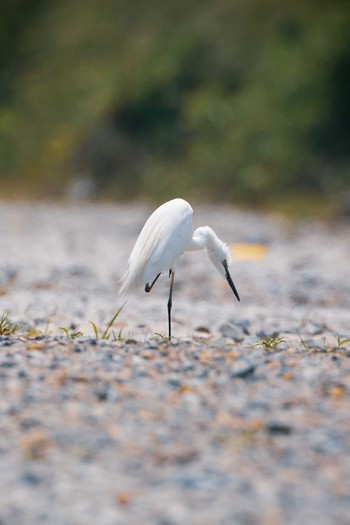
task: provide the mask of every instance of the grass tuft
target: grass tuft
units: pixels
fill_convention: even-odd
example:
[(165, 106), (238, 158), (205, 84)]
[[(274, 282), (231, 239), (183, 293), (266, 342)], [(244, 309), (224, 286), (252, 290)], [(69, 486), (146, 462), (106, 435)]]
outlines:
[(1, 316), (0, 321), (0, 335), (13, 335), (16, 330), (17, 326), (13, 324), (9, 317), (7, 313), (3, 313)]
[(257, 342), (254, 346), (262, 346), (264, 349), (269, 350), (277, 350), (280, 344), (286, 342), (285, 339), (273, 336), (269, 336), (264, 338)]
[(124, 307), (126, 303), (125, 301), (124, 303), (116, 312), (108, 323), (105, 329), (102, 333), (101, 338), (99, 332), (97, 325), (93, 321), (89, 321), (93, 328), (96, 339), (97, 340), (100, 338), (104, 340), (109, 340), (111, 336), (113, 337), (113, 341), (122, 341), (123, 339), (122, 334), (122, 330), (120, 330), (118, 337), (112, 329), (114, 323), (120, 314)]
[(78, 331), (69, 331), (67, 328), (63, 327), (59, 327), (60, 329), (64, 331), (65, 335), (70, 339), (74, 339), (80, 337), (82, 337), (84, 334), (82, 332)]

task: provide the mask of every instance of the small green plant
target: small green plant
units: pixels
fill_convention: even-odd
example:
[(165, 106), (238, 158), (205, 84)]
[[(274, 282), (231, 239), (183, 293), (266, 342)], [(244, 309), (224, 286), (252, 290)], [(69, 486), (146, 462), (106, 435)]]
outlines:
[(172, 341), (179, 341), (179, 338), (178, 338), (174, 336), (169, 337), (166, 333), (167, 332), (158, 333), (160, 332), (155, 332), (154, 335), (157, 342), (164, 343), (168, 343)]
[(29, 328), (26, 333), (26, 337), (30, 339), (33, 338), (40, 336), (44, 335), (43, 334), (41, 331), (35, 328)]
[(264, 349), (269, 350), (277, 350), (279, 345), (285, 342), (285, 339), (274, 336), (267, 336), (256, 343), (254, 346), (262, 346)]
[(89, 321), (90, 324), (92, 325), (96, 339), (99, 339), (99, 334), (97, 326), (93, 321)]
[(159, 342), (165, 342), (169, 341), (169, 338), (164, 331), (163, 333), (156, 332), (153, 334), (155, 335), (155, 339)]
[(121, 342), (125, 340), (124, 336), (122, 334), (122, 327), (119, 331), (118, 335), (116, 335), (114, 331), (112, 331), (113, 339), (113, 341), (117, 342)]
[(69, 331), (67, 328), (63, 327), (59, 327), (60, 329), (64, 331), (65, 335), (70, 339), (74, 339), (80, 337), (82, 337), (84, 334), (82, 332), (78, 331)]
[(16, 325), (14, 325), (6, 313), (1, 314), (0, 323), (0, 335), (11, 335), (15, 332), (16, 328)]
[(92, 321), (88, 322), (92, 325), (93, 329), (96, 339), (100, 339), (99, 338), (106, 340), (109, 340), (112, 335), (114, 341), (119, 341), (123, 340), (121, 333), (121, 329), (118, 336), (116, 336), (114, 331), (112, 330), (112, 326), (124, 307), (126, 303), (126, 301), (116, 312), (108, 323), (105, 329), (100, 337), (99, 331), (96, 324)]
[(344, 339), (342, 339), (339, 335), (335, 336), (337, 337), (337, 344), (339, 348), (341, 348), (345, 346), (346, 344), (350, 343), (350, 338)]

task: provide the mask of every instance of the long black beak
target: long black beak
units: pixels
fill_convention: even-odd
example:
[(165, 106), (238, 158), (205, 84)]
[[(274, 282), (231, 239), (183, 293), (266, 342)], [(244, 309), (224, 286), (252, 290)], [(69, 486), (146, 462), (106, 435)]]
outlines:
[(229, 272), (227, 262), (225, 258), (222, 262), (225, 271), (226, 277), (226, 278), (230, 287), (235, 295), (238, 301), (240, 301), (240, 298), (235, 286), (233, 282)]

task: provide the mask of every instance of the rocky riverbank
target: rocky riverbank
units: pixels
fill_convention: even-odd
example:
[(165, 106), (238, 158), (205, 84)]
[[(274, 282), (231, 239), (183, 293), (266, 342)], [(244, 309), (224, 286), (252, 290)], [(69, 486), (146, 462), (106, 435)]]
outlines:
[(0, 204), (0, 289), (0, 312), (6, 312), (16, 331), (0, 338), (0, 468), (0, 525), (73, 524), (190, 524), (347, 525), (350, 513), (349, 415), (350, 401), (350, 284), (348, 268), (350, 257), (350, 224), (290, 223), (250, 212), (213, 207), (195, 207), (195, 227), (207, 223), (228, 243), (259, 243), (267, 247), (266, 256), (233, 260), (232, 275), (242, 300), (240, 304), (203, 253), (185, 254), (177, 270), (174, 297), (174, 338), (170, 344), (162, 338), (166, 330), (167, 275), (149, 295), (140, 290), (130, 295), (111, 329), (108, 341), (101, 337), (111, 318), (124, 301), (117, 294), (119, 280), (136, 237), (151, 209), (144, 206), (17, 204)]

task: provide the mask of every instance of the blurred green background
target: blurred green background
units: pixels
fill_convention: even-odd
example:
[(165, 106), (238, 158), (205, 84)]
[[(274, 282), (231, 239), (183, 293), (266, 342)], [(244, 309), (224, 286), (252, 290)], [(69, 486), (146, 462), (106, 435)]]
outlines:
[(157, 201), (179, 195), (197, 200), (212, 200), (309, 213), (337, 208), (350, 185), (350, 6), (349, 0), (185, 0), (2, 0), (0, 23), (0, 187), (2, 196), (39, 197), (113, 198), (117, 199), (148, 198)]

